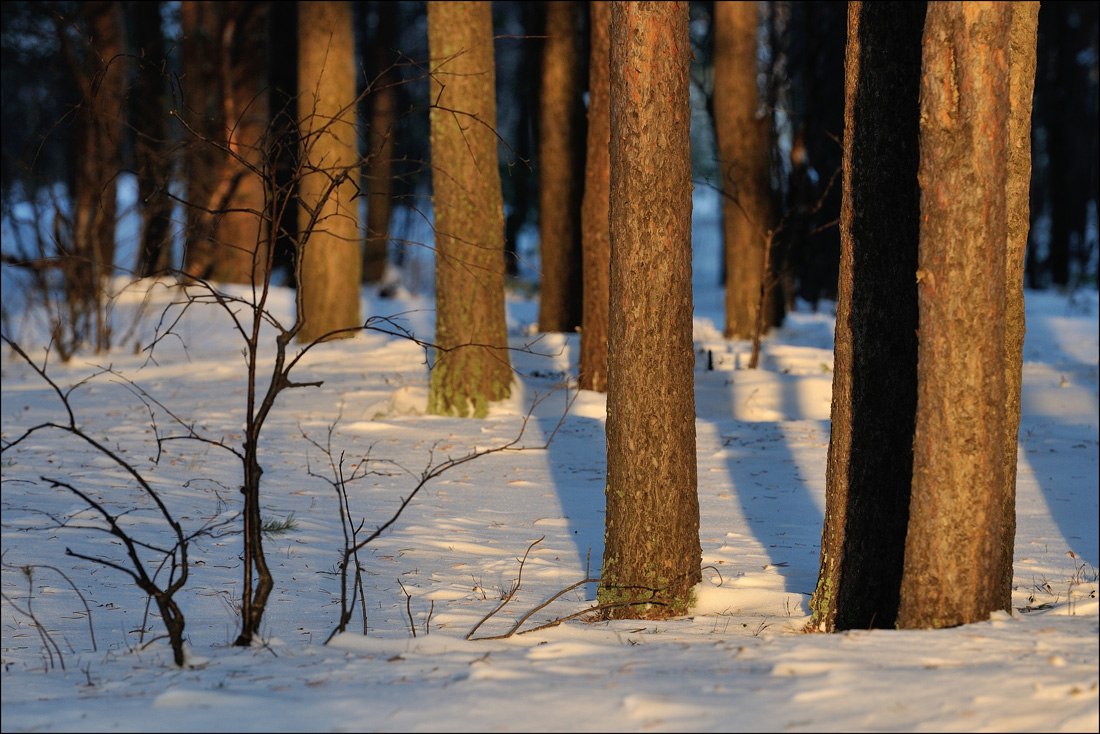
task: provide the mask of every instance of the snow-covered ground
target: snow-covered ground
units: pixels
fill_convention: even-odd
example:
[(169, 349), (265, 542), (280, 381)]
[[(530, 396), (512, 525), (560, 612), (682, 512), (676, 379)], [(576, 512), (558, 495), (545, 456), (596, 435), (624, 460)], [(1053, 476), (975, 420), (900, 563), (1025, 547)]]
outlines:
[[(712, 253), (696, 254), (697, 447), (704, 576), (691, 617), (660, 622), (574, 620), (538, 631), (492, 640), (560, 590), (599, 571), (603, 529), (605, 398), (575, 389), (578, 336), (537, 334), (536, 301), (509, 297), (509, 324), (517, 373), (513, 396), (480, 421), (424, 416), (428, 377), (422, 349), (405, 340), (371, 333), (315, 348), (295, 372), (299, 380), (324, 383), (283, 393), (262, 434), (263, 518), (290, 526), (265, 538), (275, 582), (259, 645), (238, 649), (241, 536), (237, 533), (193, 541), (191, 579), (178, 596), (187, 620), (188, 667), (175, 668), (159, 621), (124, 574), (64, 555), (66, 550), (118, 556), (110, 535), (86, 529), (92, 518), (75, 495), (40, 478), (62, 479), (103, 499), (141, 537), (168, 543), (165, 527), (117, 468), (70, 436), (48, 431), (3, 454), (2, 731), (1098, 731), (1098, 301), (1095, 289), (1074, 295), (1028, 292), (1013, 611), (980, 623), (942, 631), (857, 631), (832, 635), (803, 633), (819, 559), (832, 370), (832, 315), (802, 310), (765, 340), (761, 369), (745, 370), (750, 344), (721, 338), (721, 293), (715, 284)], [(206, 307), (194, 310), (150, 360), (126, 343), (107, 356), (81, 355), (48, 371), (64, 387), (95, 374), (71, 394), (78, 423), (145, 471), (186, 531), (239, 511), (240, 462), (203, 442), (169, 442), (159, 462), (149, 412), (122, 380), (100, 369), (109, 365), (210, 438), (240, 443), (245, 395), (241, 345), (222, 313)], [(512, 441), (538, 396), (542, 396), (517, 451), (490, 454), (452, 469), (424, 486), (395, 524), (364, 552), (367, 634), (357, 612), (348, 631), (323, 644), (338, 621), (341, 524), (324, 445), (354, 464), (369, 451), (379, 473), (349, 485), (350, 510), (369, 530), (390, 518), (429, 464)], [(2, 434), (7, 443), (31, 425), (61, 417), (59, 399), (34, 372), (4, 348)], [(431, 298), (409, 294), (385, 302), (364, 291), (364, 315), (395, 315), (418, 336), (432, 338)], [(521, 632), (592, 605), (593, 587), (583, 585), (530, 616)], [(467, 636), (515, 584), (527, 549), (520, 588), (509, 605)], [(271, 311), (289, 323), (293, 307), (290, 291), (276, 290)], [(122, 296), (115, 315), (122, 320), (139, 298)], [(154, 288), (153, 313), (174, 294)], [(548, 449), (538, 449), (570, 407)], [(40, 634), (27, 611), (46, 629), (58, 651)], [(60, 573), (64, 570), (86, 600), (91, 613)], [(158, 431), (174, 428), (158, 410)], [(149, 338), (150, 319), (133, 338)]]

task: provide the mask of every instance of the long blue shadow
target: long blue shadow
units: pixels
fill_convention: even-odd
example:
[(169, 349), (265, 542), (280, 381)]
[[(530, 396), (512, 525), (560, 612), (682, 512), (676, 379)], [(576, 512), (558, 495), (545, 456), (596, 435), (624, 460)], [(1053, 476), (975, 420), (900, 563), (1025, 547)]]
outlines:
[[(750, 531), (763, 548), (772, 567), (783, 577), (786, 592), (803, 594), (807, 601), (815, 586), (818, 568), (821, 531), (824, 519), (808, 485), (803, 478), (780, 421), (749, 421), (737, 419), (733, 401), (746, 397), (735, 395), (734, 383), (743, 372), (696, 372), (696, 393), (700, 419), (714, 424), (721, 438), (728, 477)], [(779, 410), (784, 420), (801, 420), (803, 411), (797, 396), (797, 380), (781, 379), (781, 398)], [(828, 435), (828, 421), (813, 421), (821, 435)]]

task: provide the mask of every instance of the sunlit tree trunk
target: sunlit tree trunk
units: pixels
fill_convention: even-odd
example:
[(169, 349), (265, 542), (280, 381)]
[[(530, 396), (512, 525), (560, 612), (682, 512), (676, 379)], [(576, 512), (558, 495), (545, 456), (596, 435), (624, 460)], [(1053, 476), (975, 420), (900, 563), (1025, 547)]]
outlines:
[(826, 504), (818, 585), (811, 601), (814, 627), (826, 631), (893, 626), (896, 618), (912, 475), (912, 445), (917, 395), (917, 293), (915, 277), (919, 237), (918, 139), (921, 44), (926, 4), (910, 2), (853, 2), (849, 5), (843, 162), (844, 190), (841, 211), (841, 253), (836, 325), (830, 442), (826, 478)]
[(541, 266), (539, 320), (539, 330), (550, 332), (572, 331), (582, 323), (582, 258), (580, 233), (584, 132), (582, 39), (578, 30), (579, 2), (546, 2), (546, 28), (542, 59), (539, 123), (539, 223)]
[(439, 2), (428, 3), (428, 25), (432, 75), (430, 124), (436, 255), (436, 342), (439, 346), (431, 374), (428, 409), (433, 414), (484, 417), (490, 404), (510, 395), (512, 375), (508, 354), (504, 304), (504, 222), (497, 149), (493, 35), (490, 2)]
[(296, 339), (307, 343), (339, 329), (348, 330), (335, 336), (352, 336), (360, 320), (359, 292), (361, 265), (358, 188), (359, 165), (357, 124), (356, 61), (351, 4), (344, 0), (298, 3), (299, 54), (298, 113), (304, 173), (299, 184), (300, 206), (298, 216), (299, 241), (298, 316), (301, 327)]
[(603, 392), (607, 391), (607, 345), (610, 256), (609, 208), (610, 182), (609, 140), (610, 136), (610, 2), (599, 0), (590, 4), (591, 52), (589, 67), (589, 101), (587, 127), (587, 149), (582, 214), (583, 289), (583, 324), (580, 341), (579, 388)]
[(184, 118), (191, 130), (185, 134), (188, 146), (186, 173), (188, 209), (184, 267), (189, 275), (223, 282), (252, 283), (262, 279), (267, 263), (267, 228), (263, 220), (265, 207), (264, 178), (248, 168), (262, 165), (265, 154), (264, 144), (270, 118), (267, 75), (267, 50), (270, 2), (203, 3), (186, 0), (180, 5), (183, 30), (183, 74), (180, 81)]
[(765, 254), (770, 242), (769, 233), (776, 224), (770, 182), (770, 115), (761, 113), (757, 77), (757, 31), (759, 20), (757, 2), (716, 2), (715, 7), (715, 74), (714, 113), (723, 199), (723, 228), (726, 256), (726, 317), (725, 334), (727, 338), (751, 338), (754, 332), (764, 275)]
[(701, 576), (693, 376), (691, 261), (691, 193), (688, 8), (686, 2), (614, 2), (611, 19), (610, 216), (611, 250), (605, 555), (598, 597), (610, 618), (665, 618), (686, 613), (693, 600), (693, 588)]
[(1025, 331), (1024, 277), (1027, 245), (1030, 234), (1031, 128), (1033, 95), (1036, 76), (1037, 33), (1039, 2), (1018, 2), (1011, 5), (1013, 14), (1009, 39), (1009, 82), (1010, 116), (1008, 124), (1008, 154), (1006, 188), (1006, 202), (1008, 222), (1004, 359), (1006, 385), (1003, 458), (1006, 484), (1005, 488), (1000, 563), (1001, 588), (1010, 595), (1002, 600), (1010, 605), (1015, 534), (1016, 479), (1022, 379), (1022, 356)]
[(920, 142), (921, 228), (918, 278), (919, 322), (918, 404), (914, 444), (914, 473), (898, 619), (901, 628), (945, 627), (986, 619), (992, 611), (1011, 608), (1011, 575), (1004, 567), (1012, 555), (1015, 465), (1009, 466), (1004, 452), (1010, 433), (1014, 440), (1019, 421), (1018, 368), (1023, 324), (1013, 296), (1026, 230), (1025, 170), (1020, 164), (1024, 100), (1013, 103), (1013, 91), (1030, 99), (1028, 59), (1011, 58), (1011, 48), (1034, 48), (1034, 29), (1013, 34), (1014, 25), (1033, 15), (1009, 3), (930, 3), (924, 33)]

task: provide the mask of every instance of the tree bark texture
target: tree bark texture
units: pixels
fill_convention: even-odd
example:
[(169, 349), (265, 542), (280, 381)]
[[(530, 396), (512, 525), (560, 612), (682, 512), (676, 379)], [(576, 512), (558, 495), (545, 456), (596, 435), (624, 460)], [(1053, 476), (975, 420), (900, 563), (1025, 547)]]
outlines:
[(436, 255), (436, 361), (432, 369), (428, 407), (432, 414), (485, 417), (490, 402), (504, 399), (510, 394), (512, 375), (508, 354), (503, 285), (503, 249), (504, 223), (496, 137), (493, 132), (496, 118), (493, 36), (490, 2), (431, 2), (427, 5), (432, 77), (430, 124)]
[(222, 282), (255, 283), (263, 279), (268, 264), (265, 180), (248, 166), (262, 167), (266, 153), (264, 145), (270, 120), (266, 57), (270, 2), (203, 3), (185, 0), (181, 5), (181, 22), (184, 29), (182, 93), (188, 124), (198, 137), (188, 134), (187, 172), (189, 213), (183, 268), (189, 275)]
[(614, 2), (611, 17), (610, 229), (611, 253), (605, 555), (598, 598), (611, 618), (665, 618), (686, 613), (693, 601), (693, 587), (701, 579), (693, 375), (691, 264), (691, 179), (688, 80), (690, 57), (687, 2)]
[[(305, 344), (336, 330), (353, 328), (360, 324), (360, 284), (361, 263), (358, 188), (359, 169), (355, 47), (351, 4), (345, 0), (298, 3), (299, 37), (298, 114), (304, 172), (299, 183), (300, 206), (298, 216), (299, 241), (298, 316), (301, 327), (296, 339)], [(338, 336), (353, 336), (351, 330)]]
[(546, 332), (571, 332), (581, 325), (583, 300), (582, 291), (581, 210), (584, 162), (583, 41), (579, 32), (580, 2), (566, 1), (546, 3), (546, 26), (541, 68), (539, 140), (539, 207), (538, 212), (541, 268), (539, 314), (539, 329)]
[(388, 51), (392, 41), (396, 36), (396, 5), (391, 2), (373, 2), (377, 23), (371, 50), (372, 68), (371, 85), (367, 100), (370, 112), (368, 133), (369, 155), (366, 174), (368, 195), (367, 228), (364, 250), (362, 278), (364, 283), (377, 283), (383, 280), (388, 259), (389, 227), (392, 209), (392, 191), (393, 163), (397, 117), (397, 85), (401, 81)]
[(1011, 588), (1002, 569), (1012, 512), (1010, 473), (1004, 457), (1010, 403), (1006, 359), (1012, 326), (1006, 325), (1009, 224), (1008, 192), (1011, 103), (1010, 45), (1014, 13), (1011, 3), (930, 3), (924, 33), (920, 144), (921, 226), (918, 278), (919, 323), (918, 402), (914, 442), (913, 482), (898, 619), (901, 628), (941, 628), (987, 619), (992, 610), (1009, 609)]
[(580, 341), (579, 388), (601, 392), (607, 391), (607, 347), (610, 265), (610, 240), (609, 217), (610, 175), (609, 145), (610, 141), (610, 1), (598, 0), (590, 4), (591, 50), (589, 69), (589, 97), (584, 189), (582, 209), (583, 293), (583, 324)]
[(852, 2), (849, 6), (847, 43), (840, 272), (836, 323), (831, 436), (827, 466), (825, 519), (818, 584), (811, 602), (813, 627), (825, 631), (893, 626), (896, 619), (905, 543), (912, 472), (912, 445), (917, 397), (917, 288), (915, 278), (919, 240), (920, 193), (917, 182), (921, 45), (926, 3), (898, 2)]
[(757, 30), (759, 19), (757, 2), (716, 2), (715, 7), (715, 65), (714, 113), (723, 196), (723, 228), (726, 264), (726, 337), (744, 339), (753, 337), (764, 276), (765, 252), (770, 242), (769, 233), (776, 224), (770, 179), (770, 115), (760, 114), (760, 97), (757, 81)]
[(1008, 167), (1006, 185), (1008, 232), (1006, 264), (1006, 289), (1004, 363), (1006, 385), (1003, 456), (1005, 477), (1004, 507), (1000, 556), (1001, 589), (1009, 592), (1003, 603), (1011, 604), (1014, 545), (1016, 526), (1016, 483), (1022, 378), (1022, 356), (1025, 333), (1024, 275), (1027, 245), (1030, 235), (1031, 127), (1034, 86), (1036, 77), (1039, 2), (1011, 3), (1012, 13), (1009, 46), (1010, 117), (1008, 124)]

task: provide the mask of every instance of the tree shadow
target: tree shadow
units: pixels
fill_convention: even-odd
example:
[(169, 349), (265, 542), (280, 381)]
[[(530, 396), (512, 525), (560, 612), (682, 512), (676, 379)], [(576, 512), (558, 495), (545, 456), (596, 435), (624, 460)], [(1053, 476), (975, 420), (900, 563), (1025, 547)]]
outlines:
[[(755, 576), (767, 586), (767, 574), (780, 577), (784, 592), (801, 594), (807, 603), (817, 580), (823, 512), (823, 487), (814, 490), (806, 478), (817, 469), (799, 463), (795, 447), (798, 440), (827, 445), (829, 430), (828, 420), (806, 418), (807, 411), (799, 392), (799, 376), (785, 373), (786, 367), (765, 354), (759, 371), (721, 369), (696, 371), (696, 394), (699, 435), (701, 508), (703, 517), (704, 561), (711, 555), (738, 577)], [(733, 513), (712, 507), (736, 496), (737, 503)], [(752, 538), (738, 537), (736, 527), (742, 519)], [(725, 481), (703, 479), (713, 471), (725, 475)], [(710, 436), (701, 435), (708, 424), (713, 432)], [(732, 527), (713, 527), (723, 522), (731, 523)], [(707, 546), (717, 540), (721, 545), (716, 549)]]

